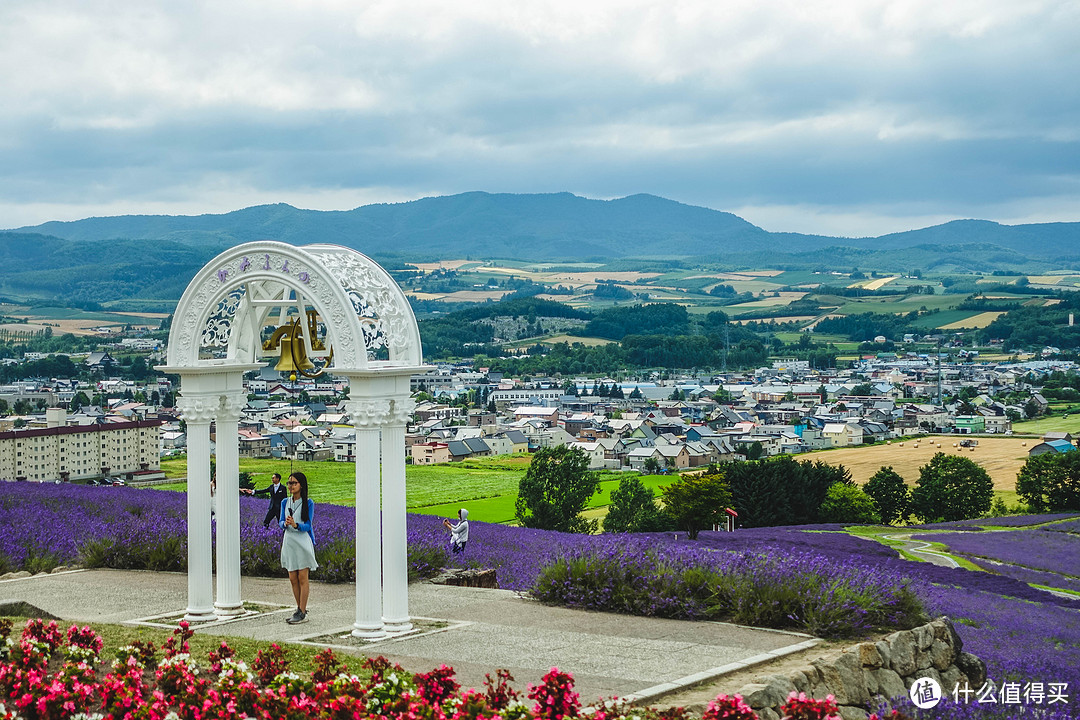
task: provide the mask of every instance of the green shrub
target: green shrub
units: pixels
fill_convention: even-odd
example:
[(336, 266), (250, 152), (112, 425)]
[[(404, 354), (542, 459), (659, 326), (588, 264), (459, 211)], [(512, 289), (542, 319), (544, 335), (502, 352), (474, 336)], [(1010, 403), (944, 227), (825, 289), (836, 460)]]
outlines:
[(821, 521), (828, 523), (843, 523), (876, 524), (881, 522), (880, 516), (871, 497), (858, 486), (836, 483), (829, 488), (819, 510)]

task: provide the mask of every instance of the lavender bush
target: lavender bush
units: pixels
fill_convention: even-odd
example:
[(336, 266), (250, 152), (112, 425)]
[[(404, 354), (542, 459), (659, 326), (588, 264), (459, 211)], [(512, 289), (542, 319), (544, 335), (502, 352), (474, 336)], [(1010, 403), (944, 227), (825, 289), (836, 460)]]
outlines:
[(877, 627), (910, 627), (924, 618), (924, 612), (911, 587), (913, 579), (864, 563), (839, 563), (825, 555), (801, 551), (713, 552), (703, 548), (667, 544), (658, 546), (647, 539), (609, 536), (568, 553), (543, 569), (531, 593), (544, 602), (576, 607), (658, 617), (723, 619), (750, 625), (800, 629), (828, 638), (860, 636)]
[[(64, 564), (80, 563), (90, 567), (187, 571), (187, 519), (186, 496), (180, 493), (121, 487), (19, 483), (6, 483), (0, 499), (0, 509), (9, 520), (8, 531), (0, 535), (0, 570), (43, 571)], [(316, 510), (317, 551), (320, 567), (312, 578), (327, 582), (352, 582), (355, 572), (355, 517), (353, 508), (317, 503)], [(262, 526), (267, 501), (253, 498), (240, 497), (241, 570), (246, 575), (285, 576), (279, 560), (281, 530)], [(415, 522), (419, 516), (410, 516), (408, 530), (409, 573), (414, 578), (430, 576), (445, 564), (448, 549), (436, 529), (437, 518)]]

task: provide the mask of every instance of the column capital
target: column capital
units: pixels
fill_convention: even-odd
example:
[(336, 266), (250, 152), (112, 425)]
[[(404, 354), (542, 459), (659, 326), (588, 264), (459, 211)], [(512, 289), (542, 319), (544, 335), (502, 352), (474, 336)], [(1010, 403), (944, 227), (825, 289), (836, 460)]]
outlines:
[(217, 395), (190, 395), (177, 398), (175, 404), (181, 410), (184, 420), (190, 424), (208, 424), (215, 420), (219, 406), (219, 399)]
[(228, 393), (220, 396), (220, 403), (217, 416), (218, 420), (225, 422), (229, 422), (236, 421), (240, 418), (242, 411), (247, 405), (247, 396), (239, 393)]
[(389, 424), (393, 426), (403, 426), (407, 425), (415, 409), (417, 404), (412, 397), (404, 396), (406, 397), (397, 397), (392, 399), (392, 415), (390, 419)]
[(394, 413), (391, 401), (387, 399), (367, 399), (363, 400), (350, 400), (344, 403), (344, 409), (349, 414), (354, 427), (361, 429), (370, 429), (379, 428), (391, 424), (391, 419)]

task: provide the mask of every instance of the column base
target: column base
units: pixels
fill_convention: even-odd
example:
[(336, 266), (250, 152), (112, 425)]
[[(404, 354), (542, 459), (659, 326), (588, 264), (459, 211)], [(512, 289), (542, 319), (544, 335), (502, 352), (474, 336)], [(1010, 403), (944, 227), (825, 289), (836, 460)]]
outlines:
[(208, 608), (204, 609), (193, 609), (189, 608), (186, 613), (183, 619), (189, 623), (198, 622), (212, 622), (218, 619), (213, 610)]
[(217, 618), (229, 618), (241, 616), (245, 612), (242, 603), (238, 604), (227, 604), (229, 605), (215, 603), (215, 607), (214, 612)]
[(413, 625), (410, 618), (407, 615), (405, 618), (397, 619), (383, 619), (383, 626), (387, 632), (395, 633), (406, 632), (413, 629)]
[(387, 632), (383, 628), (381, 624), (377, 626), (354, 624), (351, 634), (354, 637), (366, 639), (379, 639), (387, 636)]

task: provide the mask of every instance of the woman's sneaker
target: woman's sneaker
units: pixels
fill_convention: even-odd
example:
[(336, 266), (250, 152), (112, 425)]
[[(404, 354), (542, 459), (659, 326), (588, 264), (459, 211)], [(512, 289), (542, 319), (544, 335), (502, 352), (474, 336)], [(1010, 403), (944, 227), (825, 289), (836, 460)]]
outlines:
[(290, 618), (286, 619), (287, 624), (298, 624), (306, 621), (306, 613), (303, 612), (298, 608)]

